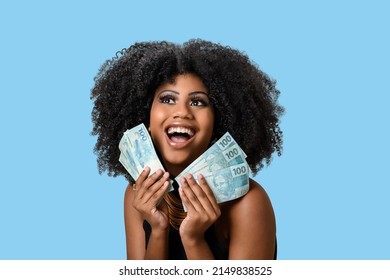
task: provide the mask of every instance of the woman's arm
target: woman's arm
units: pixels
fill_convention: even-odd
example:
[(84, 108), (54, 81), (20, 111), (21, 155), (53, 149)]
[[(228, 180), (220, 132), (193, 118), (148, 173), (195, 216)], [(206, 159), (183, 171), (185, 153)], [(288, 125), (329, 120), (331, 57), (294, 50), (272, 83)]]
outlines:
[(228, 214), (229, 228), (228, 228), (230, 240), (229, 245), (229, 259), (236, 259), (240, 260), (253, 259), (273, 259), (275, 251), (276, 225), (274, 213), (272, 205), (266, 192), (259, 184), (250, 179), (250, 188), (247, 194), (230, 205)]
[[(128, 185), (125, 194), (125, 200), (124, 211), (126, 236), (127, 256), (128, 259), (166, 259), (168, 255), (168, 233), (169, 227), (167, 215), (167, 208), (164, 200), (158, 205), (157, 205), (169, 185), (168, 179), (170, 175), (160, 170), (149, 176), (150, 168), (146, 167), (137, 180), (135, 189)], [(151, 226), (151, 234), (147, 246), (145, 250), (145, 233), (143, 229), (143, 223), (145, 219)]]
[(145, 232), (143, 228), (143, 220), (139, 212), (132, 206), (134, 197), (134, 192), (132, 186), (129, 185), (126, 190), (124, 204), (124, 211), (125, 227), (126, 237), (127, 259), (131, 260), (150, 259), (167, 259), (168, 255), (168, 230), (152, 230), (149, 240), (147, 249), (146, 251), (145, 236)]
[(124, 204), (124, 216), (126, 239), (127, 259), (144, 259), (146, 254), (145, 245), (145, 234), (143, 228), (143, 220), (139, 212), (134, 209), (132, 205), (134, 197), (133, 190), (130, 184), (125, 191)]

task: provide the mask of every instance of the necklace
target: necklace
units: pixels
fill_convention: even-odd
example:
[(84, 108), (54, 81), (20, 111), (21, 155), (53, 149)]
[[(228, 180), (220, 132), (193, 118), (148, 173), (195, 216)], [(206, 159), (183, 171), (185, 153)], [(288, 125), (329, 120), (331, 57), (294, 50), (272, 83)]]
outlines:
[(185, 212), (184, 211), (182, 203), (180, 199), (175, 195), (171, 192), (168, 192), (164, 197), (164, 199), (167, 204), (168, 208), (168, 212), (169, 222), (174, 229), (179, 230), (179, 228), (182, 222), (186, 217), (187, 213)]

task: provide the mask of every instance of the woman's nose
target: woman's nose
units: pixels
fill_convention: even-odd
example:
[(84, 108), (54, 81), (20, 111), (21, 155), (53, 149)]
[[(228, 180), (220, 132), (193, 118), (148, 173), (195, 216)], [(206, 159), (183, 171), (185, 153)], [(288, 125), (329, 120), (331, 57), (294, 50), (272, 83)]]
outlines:
[(182, 104), (176, 107), (177, 109), (174, 113), (173, 117), (175, 118), (190, 119), (194, 119), (194, 117), (192, 113), (190, 105), (184, 104)]

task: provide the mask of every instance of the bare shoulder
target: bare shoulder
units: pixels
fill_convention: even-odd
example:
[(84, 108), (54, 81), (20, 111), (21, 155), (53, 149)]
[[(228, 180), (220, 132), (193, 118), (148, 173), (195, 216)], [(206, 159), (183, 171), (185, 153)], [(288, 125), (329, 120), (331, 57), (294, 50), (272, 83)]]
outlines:
[(128, 203), (132, 203), (133, 197), (133, 191), (132, 186), (133, 185), (129, 184), (126, 189), (125, 192), (124, 198), (125, 202), (125, 207)]
[(125, 219), (130, 216), (132, 216), (135, 212), (133, 207), (134, 193), (133, 189), (131, 184), (129, 184), (126, 189), (125, 191), (124, 198), (124, 213)]
[(227, 218), (229, 242), (229, 258), (234, 259), (272, 259), (274, 255), (276, 232), (276, 226), (274, 213), (272, 205), (267, 193), (262, 186), (253, 180), (250, 180), (250, 185), (248, 193), (244, 196), (234, 201), (225, 208), (224, 214)]
[(254, 180), (250, 179), (250, 184), (248, 193), (244, 196), (233, 203), (230, 208), (230, 213), (232, 216), (253, 215), (269, 215), (274, 216), (273, 209), (271, 202), (268, 195), (262, 186)]

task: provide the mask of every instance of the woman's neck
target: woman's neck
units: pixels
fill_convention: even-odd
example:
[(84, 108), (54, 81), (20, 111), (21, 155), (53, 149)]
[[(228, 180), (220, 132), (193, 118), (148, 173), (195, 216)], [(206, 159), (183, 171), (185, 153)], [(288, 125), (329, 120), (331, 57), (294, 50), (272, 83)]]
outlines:
[(172, 165), (168, 163), (165, 162), (164, 164), (164, 168), (165, 166), (167, 172), (169, 172), (171, 178), (172, 177), (177, 177), (187, 166), (176, 165)]

